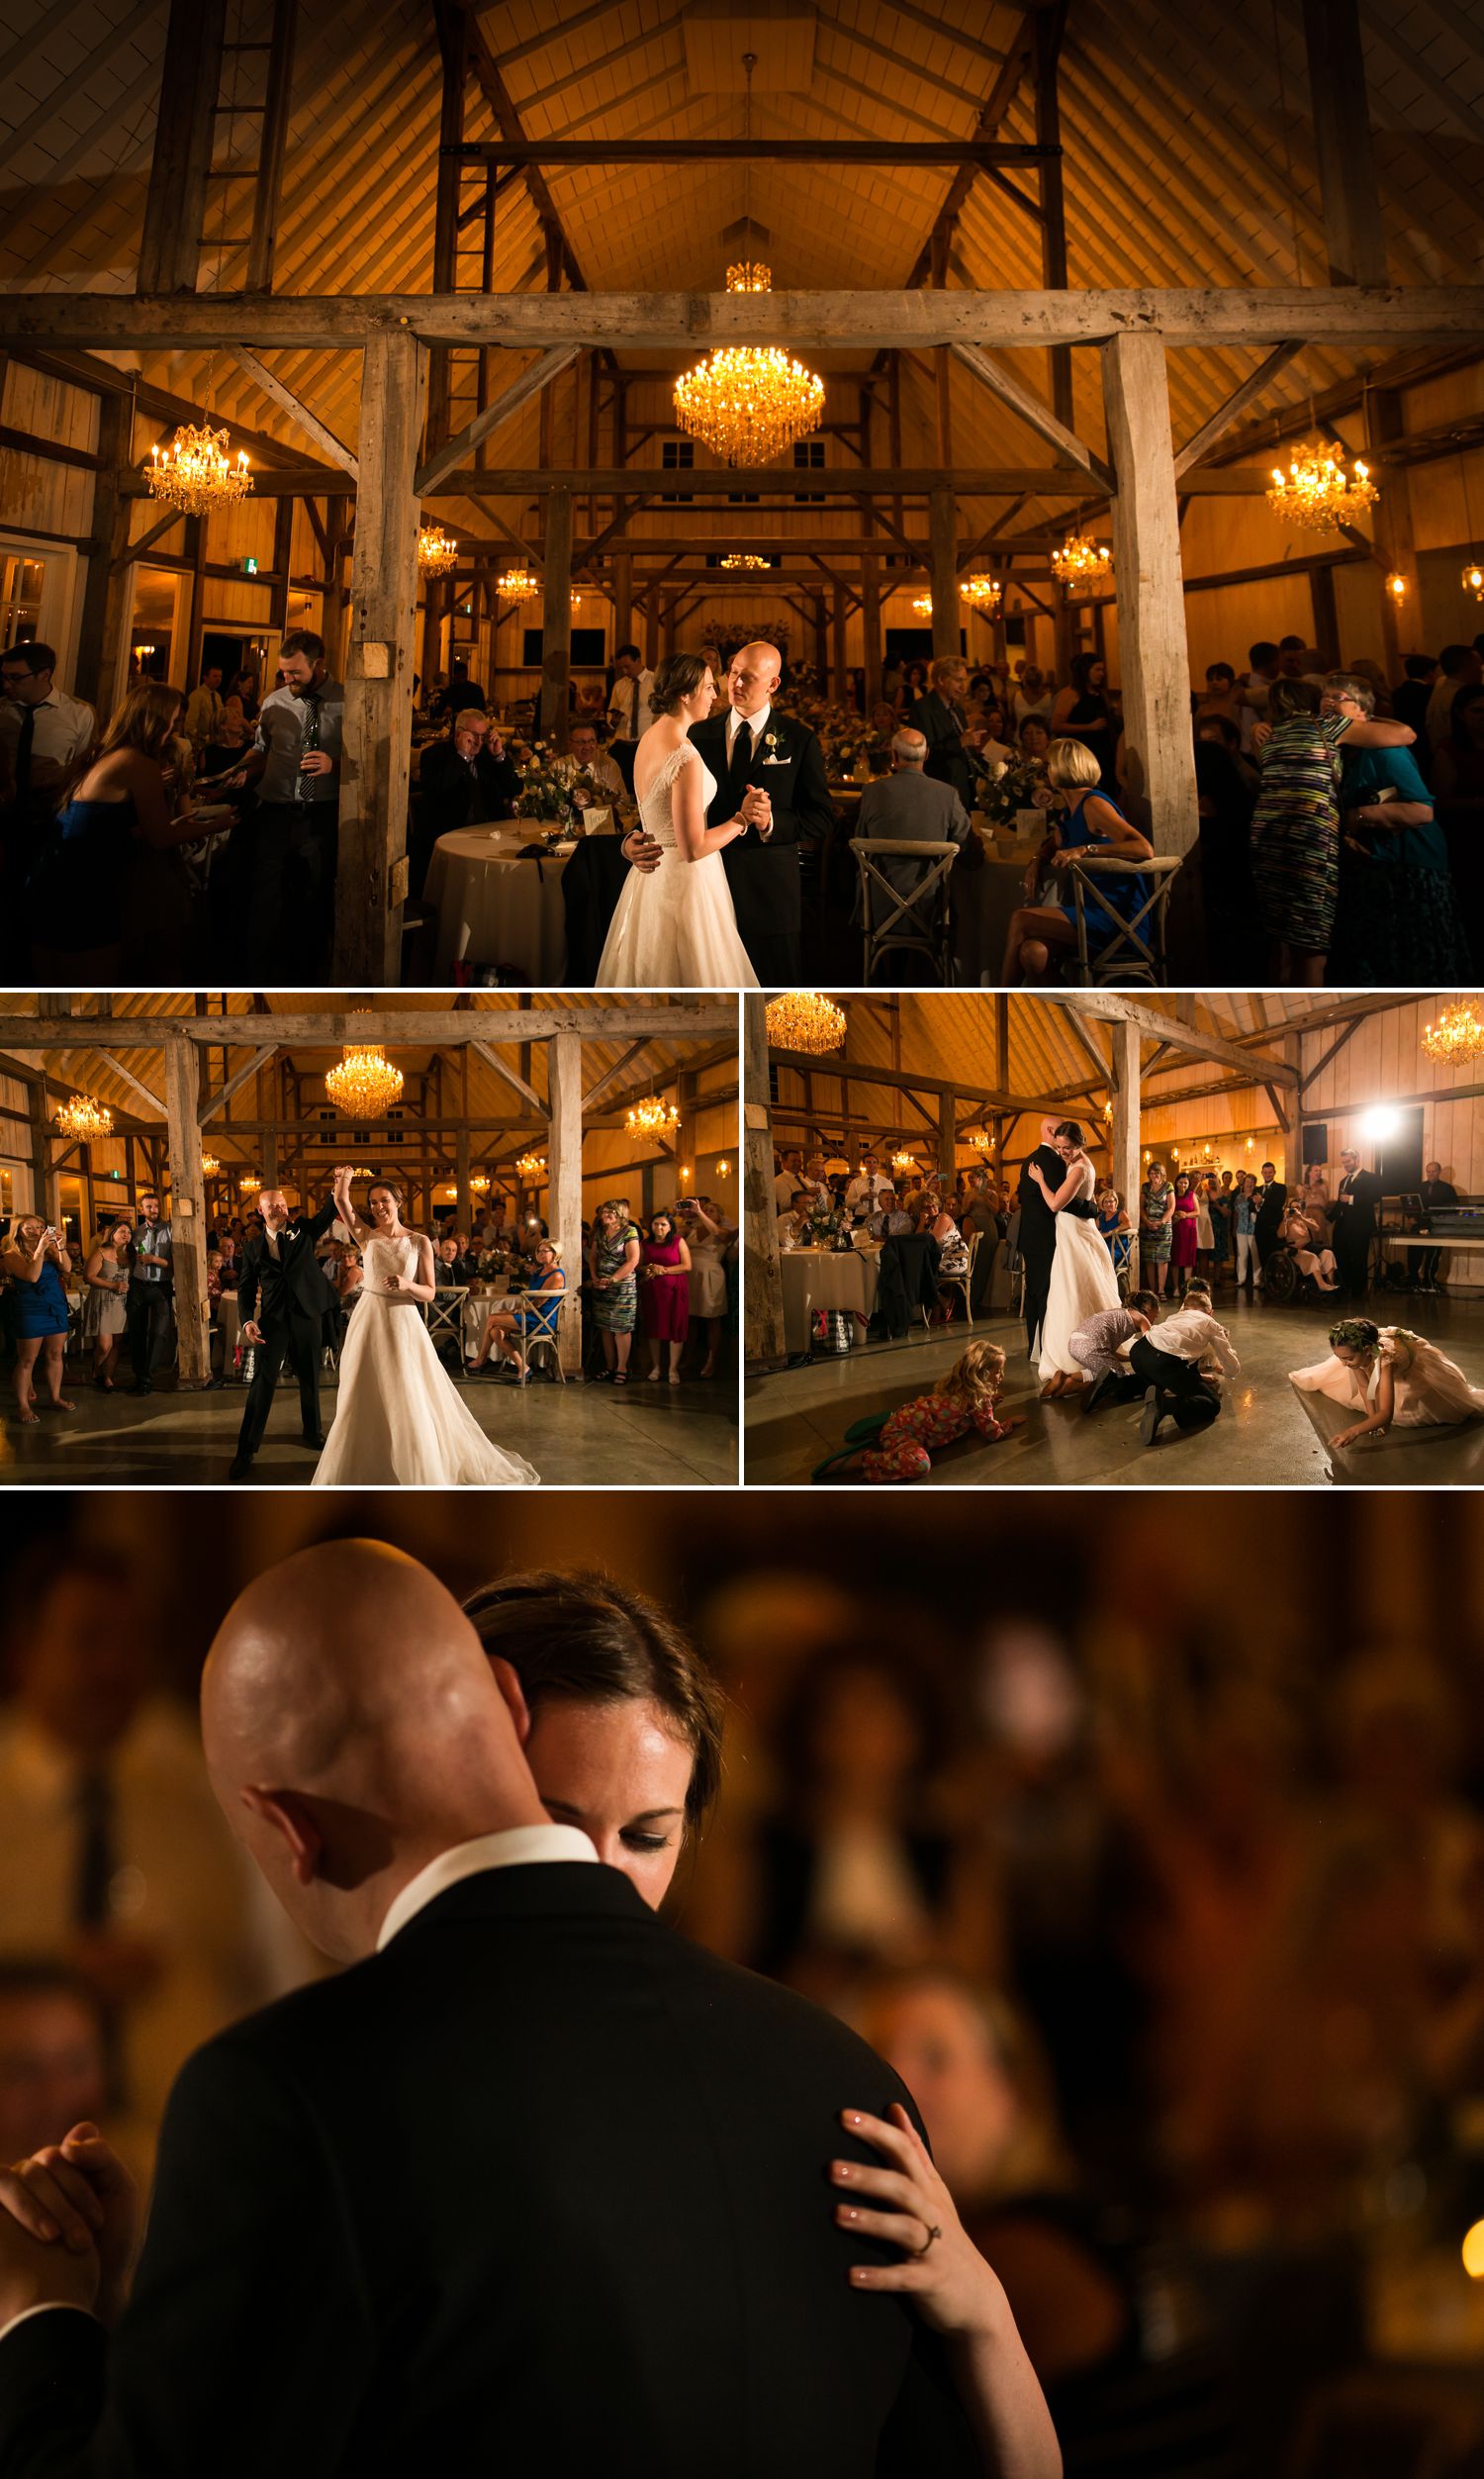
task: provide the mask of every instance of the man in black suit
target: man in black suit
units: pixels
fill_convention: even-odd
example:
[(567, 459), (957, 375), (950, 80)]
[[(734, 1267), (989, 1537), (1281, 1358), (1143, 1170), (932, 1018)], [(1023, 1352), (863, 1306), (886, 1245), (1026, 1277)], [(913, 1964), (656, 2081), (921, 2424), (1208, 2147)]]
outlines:
[(930, 690), (911, 707), (909, 725), (922, 734), (928, 746), (924, 770), (926, 777), (952, 786), (966, 810), (972, 810), (974, 799), (974, 767), (964, 744), (967, 716), (968, 666), (961, 657), (936, 658), (932, 665)]
[[(896, 2075), (830, 2015), (679, 1938), (574, 1826), (550, 1823), (521, 1750), (529, 1718), (513, 1669), (489, 1658), (449, 1594), (416, 1562), (378, 1543), (340, 1541), (302, 1551), (249, 1585), (217, 1635), (202, 1682), (203, 1741), (213, 1786), (234, 1831), (297, 1927), (343, 1967), (220, 2035), (186, 2063), (166, 2112), (146, 2241), (130, 2304), (110, 2333), (130, 2232), (111, 2154), (80, 2129), (65, 2153), (102, 2215), (49, 2246), (24, 2225), (35, 2158), (0, 2180), (0, 2464), (9, 2479), (404, 2479), (409, 2472), (654, 2473), (654, 2479), (970, 2479), (984, 2467), (934, 2339), (904, 2294), (863, 2295), (849, 2275), (941, 2235), (906, 2217), (899, 2244), (856, 2237), (835, 2222), (829, 2163), (866, 2157), (841, 2113), (906, 2099)], [(1008, 2314), (998, 2380), (1031, 2423), (1046, 2419)], [(1055, 2456), (1047, 2422), (1038, 2469)]]
[(1023, 1297), (1028, 1357), (1035, 1359), (1046, 1307), (1057, 1237), (1057, 1219), (1037, 1183), (1030, 1176), (1031, 1161), (1038, 1165), (1054, 1193), (1067, 1176), (1067, 1163), (1054, 1142), (1065, 1124), (1046, 1118), (1041, 1124), (1042, 1143), (1026, 1165), (1019, 1192), (1020, 1220), (1018, 1244), (1024, 1267)]
[[(691, 737), (718, 785), (705, 821), (713, 827), (741, 814), (751, 830), (724, 847), (723, 854), (739, 933), (762, 988), (785, 989), (798, 981), (801, 914), (800, 846), (823, 841), (835, 819), (818, 736), (797, 718), (772, 708), (782, 669), (778, 649), (764, 640), (737, 649), (726, 676), (726, 706), (692, 728)], [(660, 848), (636, 829), (623, 842), (624, 853), (640, 867), (658, 866)]]
[(1362, 1299), (1368, 1290), (1370, 1259), (1377, 1231), (1377, 1217), (1382, 1195), (1381, 1184), (1375, 1173), (1361, 1169), (1359, 1153), (1348, 1147), (1341, 1152), (1343, 1174), (1333, 1211), (1333, 1243), (1341, 1288), (1349, 1296)]
[(1287, 1185), (1276, 1180), (1275, 1164), (1268, 1162), (1261, 1165), (1261, 1182), (1255, 1193), (1256, 1213), (1253, 1228), (1254, 1245), (1258, 1263), (1258, 1282), (1260, 1287), (1261, 1270), (1266, 1258), (1279, 1248), (1279, 1232), (1288, 1193)]
[(491, 732), (487, 717), (478, 709), (467, 709), (456, 715), (450, 737), (426, 745), (419, 761), (417, 801), (421, 833), (432, 838), (466, 825), (494, 822), (510, 817), (519, 787), (518, 776), (498, 732)]
[(316, 1244), (334, 1220), (336, 1209), (332, 1198), (314, 1216), (292, 1217), (284, 1192), (271, 1189), (260, 1193), (258, 1203), (265, 1230), (245, 1244), (238, 1285), (241, 1340), (255, 1349), (256, 1357), (230, 1478), (234, 1482), (246, 1478), (264, 1435), (282, 1363), (286, 1356), (299, 1384), (303, 1444), (319, 1450), (325, 1444), (320, 1425), (318, 1382), (325, 1313), (338, 1309), (336, 1296), (315, 1254)]

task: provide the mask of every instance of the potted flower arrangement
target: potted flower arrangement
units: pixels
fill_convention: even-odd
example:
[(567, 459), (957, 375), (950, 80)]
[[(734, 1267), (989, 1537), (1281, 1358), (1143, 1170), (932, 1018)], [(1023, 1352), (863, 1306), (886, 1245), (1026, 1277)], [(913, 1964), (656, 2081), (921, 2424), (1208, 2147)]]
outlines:
[(994, 825), (1018, 831), (1021, 812), (1035, 810), (1039, 812), (1049, 807), (1045, 797), (1049, 789), (1044, 759), (1016, 756), (1007, 761), (998, 761), (979, 782), (978, 809)]
[(827, 1249), (839, 1246), (846, 1233), (844, 1217), (838, 1207), (816, 1199), (799, 1217), (800, 1235), (808, 1246)]

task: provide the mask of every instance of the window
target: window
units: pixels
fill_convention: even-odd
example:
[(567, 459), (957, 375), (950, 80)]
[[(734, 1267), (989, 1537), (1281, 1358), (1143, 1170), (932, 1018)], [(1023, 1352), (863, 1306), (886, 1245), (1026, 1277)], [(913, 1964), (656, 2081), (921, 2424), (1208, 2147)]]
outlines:
[[(808, 439), (793, 442), (793, 464), (797, 469), (820, 470), (825, 466), (825, 442), (819, 439)], [(793, 494), (795, 504), (821, 504), (823, 494), (801, 492)]]
[(737, 505), (754, 505), (760, 503), (761, 493), (738, 492), (728, 492), (727, 497), (728, 504)]
[[(689, 438), (667, 439), (662, 442), (662, 469), (669, 471), (694, 470), (695, 442)], [(691, 505), (693, 495), (679, 492), (666, 492), (661, 494), (661, 505)]]
[[(605, 661), (605, 631), (602, 628), (574, 628), (570, 635), (570, 664), (572, 668), (603, 668)], [(525, 628), (522, 633), (522, 667), (539, 669), (543, 660), (544, 631), (540, 628)]]

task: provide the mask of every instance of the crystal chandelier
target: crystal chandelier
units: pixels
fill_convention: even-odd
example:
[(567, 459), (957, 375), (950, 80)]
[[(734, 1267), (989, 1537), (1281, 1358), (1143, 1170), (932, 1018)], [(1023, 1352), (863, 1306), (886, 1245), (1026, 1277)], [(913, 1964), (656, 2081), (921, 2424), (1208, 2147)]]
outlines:
[(245, 450), (232, 458), (227, 429), (213, 429), (209, 417), (202, 425), (179, 425), (167, 449), (154, 445), (145, 477), (150, 496), (188, 516), (202, 516), (236, 504), (253, 488)]
[(900, 1176), (915, 1174), (919, 1167), (913, 1155), (908, 1150), (899, 1150), (891, 1155), (891, 1168), (894, 1173)]
[(516, 1161), (514, 1167), (518, 1177), (527, 1185), (535, 1183), (547, 1170), (547, 1157), (528, 1152), (521, 1155)]
[(989, 1127), (985, 1125), (968, 1131), (968, 1142), (986, 1160), (995, 1148), (995, 1138)]
[(201, 1159), (201, 1168), (204, 1179), (216, 1176), (221, 1170), (221, 1164), (220, 1159), (208, 1153), (203, 1155)]
[(911, 606), (912, 612), (925, 620), (930, 620), (933, 610), (933, 600), (930, 592), (926, 592), (914, 598)]
[(440, 576), (453, 568), (457, 559), (458, 547), (456, 541), (435, 524), (419, 527), (417, 542), (417, 566), (425, 576)]
[(504, 573), (497, 579), (497, 592), (506, 600), (519, 606), (534, 600), (541, 592), (540, 581), (522, 562)]
[(631, 1136), (653, 1139), (673, 1133), (681, 1124), (680, 1111), (673, 1105), (667, 1105), (656, 1096), (652, 1096), (630, 1108), (626, 1114), (626, 1132)]
[(110, 1136), (113, 1126), (111, 1111), (87, 1096), (79, 1094), (59, 1106), (52, 1121), (58, 1134), (74, 1140), (97, 1141)]
[(960, 595), (974, 608), (991, 614), (998, 610), (1001, 600), (1001, 587), (998, 581), (983, 575), (977, 575), (965, 580), (960, 586)]
[[(708, 446), (723, 462), (736, 466), (760, 465), (776, 460), (792, 444), (818, 428), (825, 407), (824, 380), (777, 346), (718, 346), (675, 383), (674, 400), (680, 429)], [(762, 293), (772, 290), (769, 269), (749, 265), (745, 284), (734, 280), (740, 270), (728, 269), (727, 287), (730, 292)]]
[(471, 1175), (469, 1186), (472, 1192), (476, 1193), (485, 1193), (489, 1192), (491, 1185), (490, 1177), (482, 1172)]
[(381, 1044), (347, 1045), (340, 1064), (325, 1073), (325, 1091), (338, 1109), (347, 1117), (364, 1121), (380, 1117), (403, 1096), (404, 1074), (388, 1061)]
[(1112, 552), (1109, 543), (1081, 534), (1070, 534), (1052, 555), (1052, 566), (1056, 576), (1067, 592), (1088, 591), (1096, 584), (1106, 581), (1112, 572)]
[(1292, 448), (1287, 473), (1275, 465), (1266, 498), (1274, 512), (1305, 529), (1330, 530), (1353, 523), (1377, 501), (1378, 493), (1364, 461), (1358, 458), (1348, 465), (1345, 448), (1317, 438)]
[(1459, 999), (1444, 1006), (1437, 1022), (1425, 1026), (1421, 1045), (1428, 1057), (1444, 1065), (1464, 1065), (1484, 1055), (1484, 1013), (1479, 1001)]
[(770, 1001), (766, 1009), (766, 1029), (769, 1042), (773, 1047), (822, 1054), (841, 1048), (845, 1040), (848, 1022), (842, 1008), (818, 992), (797, 991), (786, 994)]
[(766, 555), (748, 552), (734, 552), (723, 555), (719, 565), (725, 571), (753, 571), (766, 570), (770, 564)]
[(239, 1176), (238, 1187), (244, 1192), (254, 1192), (260, 1190), (262, 1183), (258, 1176), (249, 1172), (244, 1172)]

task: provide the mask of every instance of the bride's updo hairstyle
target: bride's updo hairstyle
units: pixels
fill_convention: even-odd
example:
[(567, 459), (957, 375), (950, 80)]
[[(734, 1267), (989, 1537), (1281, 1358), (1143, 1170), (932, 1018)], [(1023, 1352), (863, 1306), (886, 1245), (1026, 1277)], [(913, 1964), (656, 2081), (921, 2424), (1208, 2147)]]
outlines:
[(652, 714), (657, 717), (672, 713), (681, 700), (694, 696), (710, 673), (710, 666), (700, 654), (682, 653), (670, 656), (661, 663), (654, 677), (649, 703)]
[(684, 1631), (643, 1594), (597, 1573), (540, 1571), (511, 1576), (477, 1590), (462, 1604), (487, 1655), (511, 1665), (533, 1716), (549, 1701), (611, 1706), (630, 1700), (651, 1700), (662, 1710), (673, 1733), (692, 1753), (693, 1766), (686, 1802), (687, 1831), (698, 1831), (719, 1785), (726, 1700), (716, 1679)]
[(379, 1178), (371, 1182), (367, 1192), (367, 1203), (369, 1208), (371, 1196), (379, 1191), (383, 1191), (393, 1196), (399, 1216), (402, 1212), (406, 1201), (404, 1193), (398, 1186), (389, 1180)]
[(1084, 1141), (1083, 1130), (1079, 1122), (1068, 1120), (1059, 1124), (1055, 1133), (1076, 1147), (1081, 1147)]

